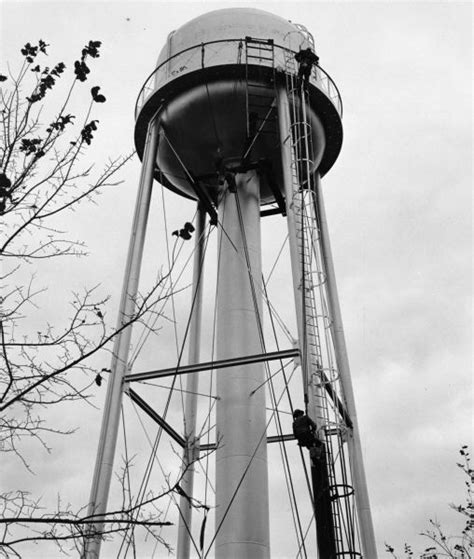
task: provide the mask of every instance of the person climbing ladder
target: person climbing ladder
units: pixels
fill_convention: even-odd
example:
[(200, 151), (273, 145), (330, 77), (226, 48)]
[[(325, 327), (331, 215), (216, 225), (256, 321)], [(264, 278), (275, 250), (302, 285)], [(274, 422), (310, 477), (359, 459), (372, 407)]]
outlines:
[(310, 452), (310, 457), (312, 461), (319, 460), (322, 454), (322, 443), (317, 435), (317, 427), (313, 420), (306, 415), (301, 409), (295, 409), (293, 413), (293, 433), (297, 441), (299, 446), (308, 448)]

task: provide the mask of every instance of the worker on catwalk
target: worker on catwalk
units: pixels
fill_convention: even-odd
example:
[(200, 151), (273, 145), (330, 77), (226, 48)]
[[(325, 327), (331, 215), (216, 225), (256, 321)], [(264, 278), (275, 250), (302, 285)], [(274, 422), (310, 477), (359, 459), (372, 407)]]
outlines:
[(301, 50), (294, 56), (299, 65), (298, 72), (298, 82), (297, 80), (298, 90), (303, 83), (305, 87), (308, 85), (311, 74), (312, 69), (314, 65), (318, 65), (319, 61), (319, 57), (314, 53), (310, 47)]

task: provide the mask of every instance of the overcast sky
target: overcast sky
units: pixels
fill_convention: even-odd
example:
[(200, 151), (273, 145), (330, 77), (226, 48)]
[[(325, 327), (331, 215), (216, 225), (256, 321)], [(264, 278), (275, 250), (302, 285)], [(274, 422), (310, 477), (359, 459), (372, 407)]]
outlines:
[[(417, 534), (436, 516), (450, 530), (459, 530), (460, 523), (447, 504), (463, 500), (463, 480), (456, 468), (458, 447), (472, 440), (471, 238), (472, 138), (472, 8), (469, 2), (158, 2), (1, 2), (1, 70), (5, 60), (16, 66), (23, 43), (43, 39), (48, 43), (51, 62), (75, 60), (83, 45), (90, 39), (103, 41), (101, 58), (91, 64), (108, 101), (101, 109), (96, 161), (133, 150), (134, 104), (141, 86), (150, 73), (169, 32), (198, 15), (220, 7), (249, 6), (264, 9), (307, 26), (314, 36), (321, 63), (340, 88), (344, 104), (344, 142), (340, 158), (323, 181), (342, 310), (358, 410), (373, 517), (381, 557), (384, 543), (420, 542)], [(109, 317), (112, 324), (121, 282), (140, 166), (135, 160), (123, 174), (123, 185), (99, 198), (97, 206), (76, 212), (71, 234), (86, 239), (90, 252), (89, 259), (45, 271), (41, 278), (52, 288), (42, 310), (47, 317), (60, 318), (68, 290), (100, 283), (113, 297)], [(87, 501), (99, 429), (101, 411), (91, 410), (81, 416), (81, 430), (67, 441), (54, 440), (54, 453), (49, 456), (37, 449), (29, 456), (37, 476), (21, 472), (16, 464), (8, 463), (2, 475), (2, 490), (31, 488), (46, 496), (62, 491), (71, 502), (79, 495)], [(71, 425), (79, 422), (74, 405), (70, 405)], [(170, 210), (172, 219), (182, 220), (179, 207)]]

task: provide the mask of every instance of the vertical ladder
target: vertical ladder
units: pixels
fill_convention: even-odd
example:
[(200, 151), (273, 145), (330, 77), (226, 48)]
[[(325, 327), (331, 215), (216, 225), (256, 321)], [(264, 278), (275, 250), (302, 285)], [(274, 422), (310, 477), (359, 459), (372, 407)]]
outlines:
[(312, 261), (313, 257), (312, 250), (314, 233), (317, 229), (315, 221), (308, 212), (310, 208), (305, 199), (309, 193), (310, 180), (313, 163), (310, 157), (312, 152), (311, 133), (311, 126), (307, 118), (305, 99), (301, 98), (301, 91), (296, 82), (296, 62), (293, 53), (285, 51), (285, 65), (286, 85), (290, 106), (291, 127), (290, 136), (292, 151), (292, 159), (291, 168), (293, 197), (291, 204), (295, 217), (301, 275), (301, 285), (305, 336), (303, 342), (303, 353), (306, 357), (305, 369), (302, 374), (305, 378), (305, 386), (313, 391), (311, 400), (314, 407), (315, 421), (320, 429), (327, 423), (327, 415), (324, 404), (323, 386), (317, 379), (318, 373), (321, 369), (322, 358), (321, 343), (317, 319), (317, 312), (313, 290), (315, 286)]
[[(276, 134), (275, 56), (273, 39), (267, 39), (255, 38), (247, 36), (245, 40), (246, 86), (246, 107), (248, 152), (258, 134)], [(272, 76), (269, 81), (266, 68), (271, 68)]]
[(314, 285), (312, 267), (311, 236), (311, 226), (306, 214), (305, 193), (300, 190), (293, 196), (293, 209), (295, 216), (298, 250), (301, 274), (301, 285), (304, 326), (303, 354), (305, 359), (307, 369), (305, 373), (307, 390), (312, 390), (311, 402), (313, 403), (315, 418), (318, 428), (323, 428), (327, 421), (327, 414), (325, 408), (325, 397), (323, 393), (324, 387), (318, 378), (322, 365), (322, 351), (320, 334), (317, 322), (317, 312), (313, 289)]

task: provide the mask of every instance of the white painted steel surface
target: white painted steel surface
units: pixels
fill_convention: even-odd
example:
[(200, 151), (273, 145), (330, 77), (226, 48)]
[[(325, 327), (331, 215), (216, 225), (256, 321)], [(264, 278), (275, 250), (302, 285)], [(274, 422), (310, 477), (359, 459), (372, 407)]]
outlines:
[[(269, 526), (265, 391), (263, 384), (265, 379), (264, 365), (260, 363), (231, 368), (228, 372), (216, 371), (217, 404), (216, 417), (218, 447), (216, 453), (216, 525), (215, 558), (220, 559), (269, 559)], [(259, 186), (255, 170), (236, 175), (238, 196), (245, 235), (245, 241), (241, 229), (236, 195), (228, 190), (224, 193), (219, 205), (222, 226), (219, 231), (219, 255), (216, 358), (220, 359), (262, 352), (257, 314), (254, 303), (258, 305), (258, 314), (262, 317), (261, 286), (261, 254)], [(246, 263), (245, 244), (248, 248), (249, 263), (254, 285), (253, 290)]]
[[(157, 66), (171, 58), (155, 79), (155, 87), (160, 87), (170, 80), (180, 75), (205, 67), (232, 64), (237, 64), (238, 46), (238, 40), (243, 39), (247, 36), (263, 39), (273, 39), (276, 44), (298, 51), (300, 47), (307, 48), (309, 43), (297, 26), (281, 17), (262, 10), (244, 7), (223, 9), (209, 12), (191, 20), (169, 35), (167, 41), (158, 58)], [(189, 51), (187, 56), (170, 58), (183, 51), (202, 43), (236, 39), (236, 43), (220, 43), (206, 47), (204, 62), (200, 49)], [(284, 54), (280, 51), (277, 56), (276, 65), (284, 66)], [(262, 59), (259, 64), (270, 66), (269, 62)]]

